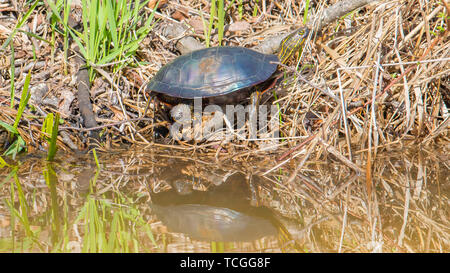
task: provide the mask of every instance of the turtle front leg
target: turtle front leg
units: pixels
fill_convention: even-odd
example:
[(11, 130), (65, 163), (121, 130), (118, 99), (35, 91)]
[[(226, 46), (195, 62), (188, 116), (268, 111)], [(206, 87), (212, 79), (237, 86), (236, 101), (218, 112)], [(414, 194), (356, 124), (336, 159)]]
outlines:
[(261, 99), (261, 98), (267, 91), (272, 89), (280, 78), (283, 76), (279, 75), (272, 79), (270, 85), (266, 87), (261, 91), (256, 91), (251, 93), (250, 97), (249, 110), (248, 108), (249, 118), (249, 138), (254, 140), (257, 139), (258, 134), (257, 136), (258, 131), (257, 128), (257, 124), (259, 113), (259, 106)]

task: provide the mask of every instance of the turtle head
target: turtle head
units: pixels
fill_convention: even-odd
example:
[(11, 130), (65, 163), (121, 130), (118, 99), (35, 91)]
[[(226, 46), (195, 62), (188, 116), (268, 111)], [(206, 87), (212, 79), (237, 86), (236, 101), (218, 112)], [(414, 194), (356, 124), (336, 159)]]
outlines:
[(290, 34), (285, 38), (281, 42), (278, 54), (279, 61), (284, 64), (288, 58), (293, 54), (296, 52), (301, 50), (303, 46), (305, 41), (309, 34), (309, 29), (305, 27), (303, 27), (296, 30)]

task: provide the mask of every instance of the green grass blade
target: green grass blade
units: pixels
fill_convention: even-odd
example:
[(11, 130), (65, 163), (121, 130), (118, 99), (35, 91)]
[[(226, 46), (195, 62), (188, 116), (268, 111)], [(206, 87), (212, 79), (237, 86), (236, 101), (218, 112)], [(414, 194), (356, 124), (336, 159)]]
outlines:
[(26, 147), (25, 142), (22, 137), (19, 136), (8, 148), (4, 153), (5, 156), (12, 156), (13, 160), (14, 160), (17, 154), (18, 154)]
[(51, 220), (52, 236), (51, 236), (53, 244), (57, 244), (58, 243), (61, 230), (61, 226), (60, 207), (58, 203), (58, 197), (56, 187), (58, 183), (58, 179), (56, 174), (51, 163), (46, 163), (46, 167), (43, 171), (45, 181), (50, 191), (51, 204), (50, 209), (52, 221)]
[(14, 107), (15, 95), (15, 57), (14, 46), (12, 42), (11, 45), (11, 59), (10, 64), (11, 62), (10, 73), (10, 77), (11, 81), (10, 86), (10, 107), (12, 108)]
[(14, 127), (0, 120), (0, 126), (1, 126), (9, 132), (13, 134), (17, 135), (19, 134), (18, 130)]
[[(13, 246), (12, 248), (12, 252), (15, 252), (15, 237), (16, 231), (15, 233), (16, 227), (16, 215), (14, 212), (15, 209), (13, 204), (15, 203), (15, 191), (14, 182), (15, 181), (11, 180), (10, 185), (10, 200), (5, 199), (5, 203), (6, 203), (10, 210), (10, 224), (12, 236), (12, 242)], [(13, 170), (8, 177), (11, 175), (11, 177), (15, 176), (16, 174), (16, 170)]]
[(15, 173), (14, 178), (15, 184), (17, 188), (17, 190), (19, 202), (21, 212), (20, 214), (20, 218), (23, 224), (25, 229), (28, 236), (33, 236), (33, 234), (31, 230), (28, 215), (28, 207), (26, 203), (26, 199), (19, 180), (17, 176), (17, 173)]
[[(83, 33), (80, 33), (75, 30), (72, 30), (67, 24), (67, 22), (61, 18), (59, 14), (59, 10), (53, 0), (47, 0), (47, 2), (49, 6), (53, 13), (52, 15), (57, 19), (59, 23), (63, 24), (64, 28), (68, 31), (78, 46), (81, 54), (82, 54), (85, 59), (88, 59), (88, 49), (84, 46), (82, 41), (86, 41), (86, 36), (87, 32)], [(83, 13), (86, 11), (85, 8), (87, 5), (86, 0), (83, 0)], [(86, 30), (87, 28), (87, 21), (83, 20), (83, 24), (85, 28)]]
[(208, 30), (205, 41), (206, 41), (206, 47), (209, 47), (210, 45), (211, 35), (213, 27), (214, 19), (216, 15), (216, 0), (212, 0), (211, 2), (210, 13), (210, 18), (208, 28)]
[[(68, 56), (69, 42), (68, 37), (69, 39), (69, 31), (65, 26), (64, 28), (64, 40), (63, 44), (64, 56), (63, 62), (64, 60), (63, 70), (64, 68), (64, 73), (66, 76), (68, 72), (67, 70)], [(64, 14), (63, 18), (64, 22), (64, 25), (67, 26), (70, 12), (71, 10), (71, 0), (64, 0)]]
[(15, 28), (7, 39), (3, 44), (0, 50), (3, 51), (9, 44), (14, 37), (17, 32), (23, 25), (28, 19), (36, 7), (40, 2), (39, 0), (36, 0), (34, 3), (25, 14), (18, 23)]
[(47, 158), (48, 161), (52, 161), (53, 160), (57, 150), (57, 145), (56, 147), (58, 133), (59, 121), (59, 113), (56, 113), (56, 116), (53, 121), (52, 126), (51, 133), (51, 137), (49, 143), (49, 148)]
[(88, 24), (89, 12), (88, 12), (90, 7), (87, 2), (86, 0), (82, 0), (82, 15), (83, 31), (82, 36), (83, 42), (85, 46), (85, 54), (83, 54), (87, 62), (88, 61), (90, 60), (90, 54), (89, 38), (89, 34), (88, 30), (89, 28)]
[(97, 31), (98, 29), (98, 23), (97, 19), (98, 5), (99, 4), (98, 0), (91, 0), (90, 3), (88, 13), (89, 11), (89, 17), (85, 17), (90, 19), (89, 20), (89, 30), (88, 34), (87, 43), (89, 50), (89, 54), (88, 58), (89, 62), (94, 63), (95, 63), (96, 58), (98, 50), (97, 44), (99, 32)]
[(218, 32), (218, 38), (219, 46), (222, 45), (222, 41), (224, 33), (224, 28), (225, 22), (224, 24), (225, 19), (225, 15), (224, 0), (218, 0), (218, 26), (217, 24)]
[(106, 10), (108, 21), (109, 26), (112, 39), (114, 46), (119, 46), (118, 36), (117, 29), (115, 13), (112, 5), (112, 1), (105, 1), (107, 2), (106, 6)]
[(26, 34), (26, 35), (37, 39), (50, 45), (53, 45), (51, 41), (45, 39), (40, 36), (35, 34), (35, 33), (30, 32), (21, 30), (18, 31), (25, 34)]
[(25, 79), (24, 86), (22, 91), (21, 98), (18, 110), (15, 121), (13, 126), (16, 130), (17, 128), (19, 123), (22, 115), (29, 100), (31, 95), (28, 89), (29, 89), (29, 85), (31, 78), (31, 70), (30, 70), (27, 75)]
[(303, 24), (306, 24), (307, 20), (308, 10), (309, 10), (310, 0), (306, 0), (305, 7), (304, 15), (303, 20)]
[(120, 228), (119, 226), (120, 224), (118, 220), (119, 220), (119, 214), (115, 213), (112, 221), (110, 234), (109, 236), (109, 240), (107, 244), (107, 248), (106, 251), (110, 253), (115, 252), (115, 248), (117, 236), (117, 233)]
[(14, 167), (10, 165), (8, 165), (3, 159), (3, 158), (0, 157), (1, 159), (4, 163), (5, 165), (6, 163), (8, 167), (13, 168), (13, 169), (2, 181), (1, 183), (0, 181), (0, 188), (2, 188), (5, 183), (6, 185), (6, 182), (10, 181), (10, 180), (13, 176), (16, 170), (16, 169), (15, 165)]
[(258, 6), (258, 5), (260, 1), (261, 0), (257, 0), (254, 2), (256, 2), (254, 6), (253, 12), (252, 16), (255, 17), (257, 16)]
[(238, 7), (239, 20), (242, 20), (243, 16), (243, 0), (239, 0)]
[(98, 158), (96, 152), (95, 147), (92, 151), (93, 153), (94, 159), (96, 163), (97, 169), (100, 169), (100, 166)]
[(51, 130), (53, 122), (53, 113), (49, 113), (44, 120), (41, 131), (45, 134), (42, 134), (42, 139), (48, 140), (48, 135), (51, 135)]

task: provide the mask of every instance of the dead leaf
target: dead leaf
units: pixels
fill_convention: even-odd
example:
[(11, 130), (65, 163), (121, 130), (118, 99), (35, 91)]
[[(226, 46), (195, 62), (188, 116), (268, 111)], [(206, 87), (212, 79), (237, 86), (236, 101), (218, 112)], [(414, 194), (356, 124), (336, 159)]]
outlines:
[(228, 28), (228, 31), (232, 32), (247, 31), (250, 29), (250, 24), (248, 22), (244, 21), (236, 21), (238, 22), (231, 23)]
[(199, 18), (190, 19), (188, 24), (193, 28), (196, 33), (202, 33), (204, 32), (204, 28), (203, 21)]
[[(159, 0), (150, 0), (148, 4), (147, 5), (150, 9), (154, 9), (158, 1)], [(161, 8), (161, 6), (167, 3), (167, 0), (160, 0), (160, 1), (157, 8)]]
[(176, 11), (172, 14), (172, 18), (176, 20), (181, 21), (185, 20), (187, 17), (184, 13), (178, 10)]

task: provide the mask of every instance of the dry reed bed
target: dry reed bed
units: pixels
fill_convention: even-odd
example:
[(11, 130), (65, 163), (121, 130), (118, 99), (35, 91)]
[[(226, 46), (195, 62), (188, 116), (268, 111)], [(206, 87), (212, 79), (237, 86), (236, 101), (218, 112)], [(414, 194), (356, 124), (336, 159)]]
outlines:
[[(278, 100), (282, 113), (281, 129), (283, 136), (307, 138), (310, 146), (317, 142), (331, 145), (341, 154), (351, 159), (349, 145), (354, 145), (353, 149), (376, 148), (400, 141), (414, 139), (416, 143), (427, 144), (432, 140), (441, 145), (448, 144), (449, 45), (448, 32), (439, 31), (449, 27), (440, 14), (446, 13), (445, 7), (434, 2), (422, 1), (417, 5), (412, 1), (393, 2), (377, 1), (361, 9), (347, 18), (331, 24), (322, 30), (323, 36), (312, 36), (301, 59), (301, 65), (307, 65), (299, 79), (292, 70), (296, 62), (289, 64), (287, 84), (278, 87)], [(141, 56), (149, 62), (149, 66), (128, 69), (96, 80), (91, 89), (97, 120), (105, 131), (106, 139), (104, 147), (114, 148), (123, 143), (145, 145), (152, 144), (150, 120), (137, 121), (144, 113), (146, 103), (145, 84), (160, 67), (176, 56), (172, 51), (177, 39), (166, 40), (158, 31), (158, 26), (141, 47)], [(49, 58), (50, 49), (44, 44), (19, 32), (15, 40), (17, 74), (15, 99), (19, 98), (25, 72), (31, 69), (33, 73), (31, 85), (40, 92), (38, 84), (45, 83), (44, 94), (32, 101), (35, 111), (20, 124), (30, 152), (44, 144), (39, 137), (41, 120), (32, 118), (42, 116), (49, 112), (59, 111), (65, 120), (59, 143), (63, 150), (84, 147), (85, 139), (76, 103), (73, 76), (77, 67), (70, 63), (68, 76), (62, 73), (62, 60), (57, 48), (54, 58)], [(249, 27), (236, 32), (227, 32), (225, 44), (245, 46), (257, 45), (261, 40), (270, 39), (271, 34), (287, 31), (288, 26), (298, 24), (303, 19), (299, 5), (284, 3), (265, 5), (267, 15), (254, 18), (244, 13), (243, 21), (250, 22)], [(7, 115), (2, 120), (9, 122), (14, 118), (14, 111), (6, 109), (9, 104), (9, 51), (2, 58), (1, 90), (3, 115)], [(45, 9), (40, 9), (26, 27), (49, 39), (49, 27), (45, 22), (37, 23), (44, 18)], [(231, 154), (264, 152), (255, 148), (252, 142), (226, 144)], [(187, 18), (198, 20), (199, 8), (208, 9), (203, 3), (194, 1), (182, 10)], [(309, 9), (310, 26), (314, 24), (324, 7), (325, 1)], [(322, 121), (320, 126), (305, 125), (307, 113), (312, 113)], [(163, 13), (170, 14), (186, 3), (173, 2), (163, 9)], [(211, 143), (186, 143), (184, 148), (197, 149), (211, 147)], [(278, 151), (298, 146), (301, 140), (282, 142), (282, 147), (277, 147)], [(13, 29), (12, 17), (5, 16), (4, 24), (9, 30)], [(344, 99), (347, 119), (342, 118), (341, 92)], [(32, 59), (32, 43), (36, 46), (37, 62)], [(319, 145), (319, 150), (325, 153), (327, 145)], [(0, 41), (6, 39), (8, 32), (4, 31)], [(166, 15), (159, 24), (169, 21)], [(194, 37), (202, 38), (203, 34), (194, 33)], [(237, 10), (230, 9), (235, 19)], [(152, 116), (151, 108), (147, 113), (148, 118)], [(343, 144), (342, 133), (347, 138)], [(417, 66), (416, 61), (425, 61)], [(409, 63), (396, 65), (392, 63)]]
[[(164, 151), (167, 157), (206, 156), (196, 163), (198, 168), (213, 169), (222, 161), (221, 168), (237, 170), (262, 176), (270, 180), (282, 197), (276, 203), (281, 214), (294, 217), (301, 211), (307, 228), (297, 238), (314, 251), (378, 251), (382, 251), (445, 252), (449, 250), (448, 208), (449, 160), (449, 72), (450, 40), (448, 34), (449, 22), (439, 17), (441, 13), (449, 14), (444, 6), (434, 1), (378, 1), (362, 9), (351, 18), (329, 24), (323, 31), (325, 37), (312, 36), (301, 58), (303, 64), (311, 64), (302, 73), (303, 80), (291, 71), (296, 62), (289, 63), (287, 83), (276, 88), (283, 115), (282, 133), (286, 136), (302, 136), (301, 139), (280, 142), (275, 155), (268, 159), (266, 147), (260, 147), (257, 143), (237, 142), (222, 144), (221, 149), (216, 148), (218, 143), (181, 143), (151, 144), (151, 122), (145, 121), (124, 123), (123, 120), (138, 118), (144, 113), (146, 98), (144, 94), (145, 84), (163, 64), (174, 58), (175, 40), (166, 40), (156, 28), (141, 47), (140, 55), (149, 62), (149, 66), (130, 69), (110, 76), (115, 85), (101, 78), (94, 82), (92, 90), (96, 114), (106, 133), (105, 148), (115, 148), (124, 143), (173, 149)], [(53, 60), (48, 57), (49, 49), (42, 44), (37, 51), (38, 61), (45, 63), (38, 69), (32, 68), (31, 43), (40, 43), (19, 33), (14, 41), (18, 66), (16, 85), (18, 92), (23, 84), (25, 68), (34, 69), (31, 86), (44, 82), (49, 88), (44, 98), (57, 98), (58, 105), (36, 103), (37, 115), (43, 117), (46, 112), (59, 110), (66, 123), (59, 138), (61, 150), (70, 151), (69, 146), (84, 148), (84, 132), (80, 128), (78, 111), (73, 102), (68, 110), (58, 108), (76, 92), (71, 76), (76, 72), (76, 66), (70, 66), (69, 75), (62, 74), (62, 59), (58, 53)], [(250, 24), (250, 29), (237, 33), (230, 33), (225, 42), (233, 45), (252, 46), (302, 20), (301, 7), (282, 2), (266, 9), (271, 12), (261, 20), (244, 17)], [(132, 169), (169, 164), (146, 155), (133, 154), (118, 166), (111, 165), (106, 184), (99, 183), (98, 187), (108, 190), (112, 181), (124, 183), (114, 184), (116, 189), (132, 184), (127, 182), (137, 180), (142, 191), (147, 182), (144, 178), (122, 175)], [(8, 53), (0, 57), (1, 73), (0, 83), (1, 107), (1, 120), (12, 123), (16, 111), (9, 108)], [(39, 121), (26, 115), (19, 128), (31, 152), (41, 145)], [(34, 21), (45, 17), (41, 8), (28, 27), (48, 36), (48, 26), (45, 22), (37, 27)], [(422, 151), (399, 153), (396, 159), (384, 158), (387, 154), (380, 151), (401, 151), (404, 146), (422, 146)], [(193, 2), (187, 9), (188, 16), (196, 16), (203, 2)], [(320, 13), (323, 1), (309, 9), (311, 21)], [(318, 123), (305, 124), (305, 116), (312, 112), (322, 120)], [(169, 14), (183, 4), (172, 0), (163, 12)], [(341, 91), (346, 104), (347, 130), (342, 118)], [(49, 203), (47, 190), (42, 190), (42, 208)], [(13, 21), (3, 18), (4, 26), (13, 29)], [(269, 190), (260, 187), (261, 195), (270, 197)], [(34, 188), (31, 182), (26, 182), (24, 187)], [(7, 38), (1, 33), (0, 42)], [(320, 231), (321, 240), (314, 236)], [(203, 38), (201, 34), (194, 34), (196, 38)], [(384, 65), (415, 62), (411, 64)], [(441, 26), (446, 32), (438, 32)]]
[[(247, 175), (252, 174), (258, 203), (271, 208), (283, 217), (279, 218), (290, 232), (297, 245), (276, 243), (271, 238), (262, 249), (250, 244), (243, 243), (236, 251), (284, 251), (335, 252), (448, 252), (450, 248), (449, 209), (450, 178), (449, 162), (442, 161), (446, 154), (433, 150), (424, 149), (420, 151), (410, 150), (381, 155), (375, 163), (374, 180), (377, 192), (369, 198), (363, 181), (335, 158), (324, 160), (309, 160), (300, 171), (291, 178), (300, 159), (295, 159), (275, 172), (264, 174), (269, 168), (277, 163), (276, 159), (268, 157), (250, 161), (246, 160), (220, 163), (211, 161), (210, 157), (190, 155), (172, 150), (154, 150), (150, 152), (121, 153), (119, 161), (114, 155), (102, 154), (99, 159), (103, 166), (96, 177), (95, 164), (92, 157), (70, 158), (59, 158), (55, 166), (57, 181), (56, 186), (57, 202), (61, 208), (69, 204), (68, 219), (70, 240), (82, 245), (82, 224), (71, 225), (86, 201), (85, 194), (89, 189), (89, 180), (96, 178), (91, 197), (115, 204), (117, 196), (126, 196), (128, 201), (123, 201), (120, 206), (137, 207), (155, 232), (158, 244), (168, 241), (173, 251), (185, 251), (189, 249), (208, 251), (208, 243), (188, 240), (181, 234), (167, 234), (164, 240), (158, 235), (161, 224), (149, 208), (152, 192), (156, 193), (167, 190), (173, 182), (164, 178), (178, 172), (185, 174), (188, 183), (193, 183), (196, 190), (206, 190), (217, 184), (226, 176), (237, 171)], [(53, 198), (42, 173), (45, 162), (31, 159), (24, 162), (18, 170), (20, 182), (29, 207), (27, 213), (32, 225), (39, 225), (42, 215), (47, 214)], [(1, 189), (0, 197), (8, 199), (12, 195), (6, 185)], [(0, 216), (8, 218), (8, 209), (5, 202), (0, 206)], [(43, 244), (50, 246), (47, 238), (41, 238)], [(6, 170), (2, 169), (2, 175), (7, 176)], [(48, 230), (52, 225), (44, 225)]]

